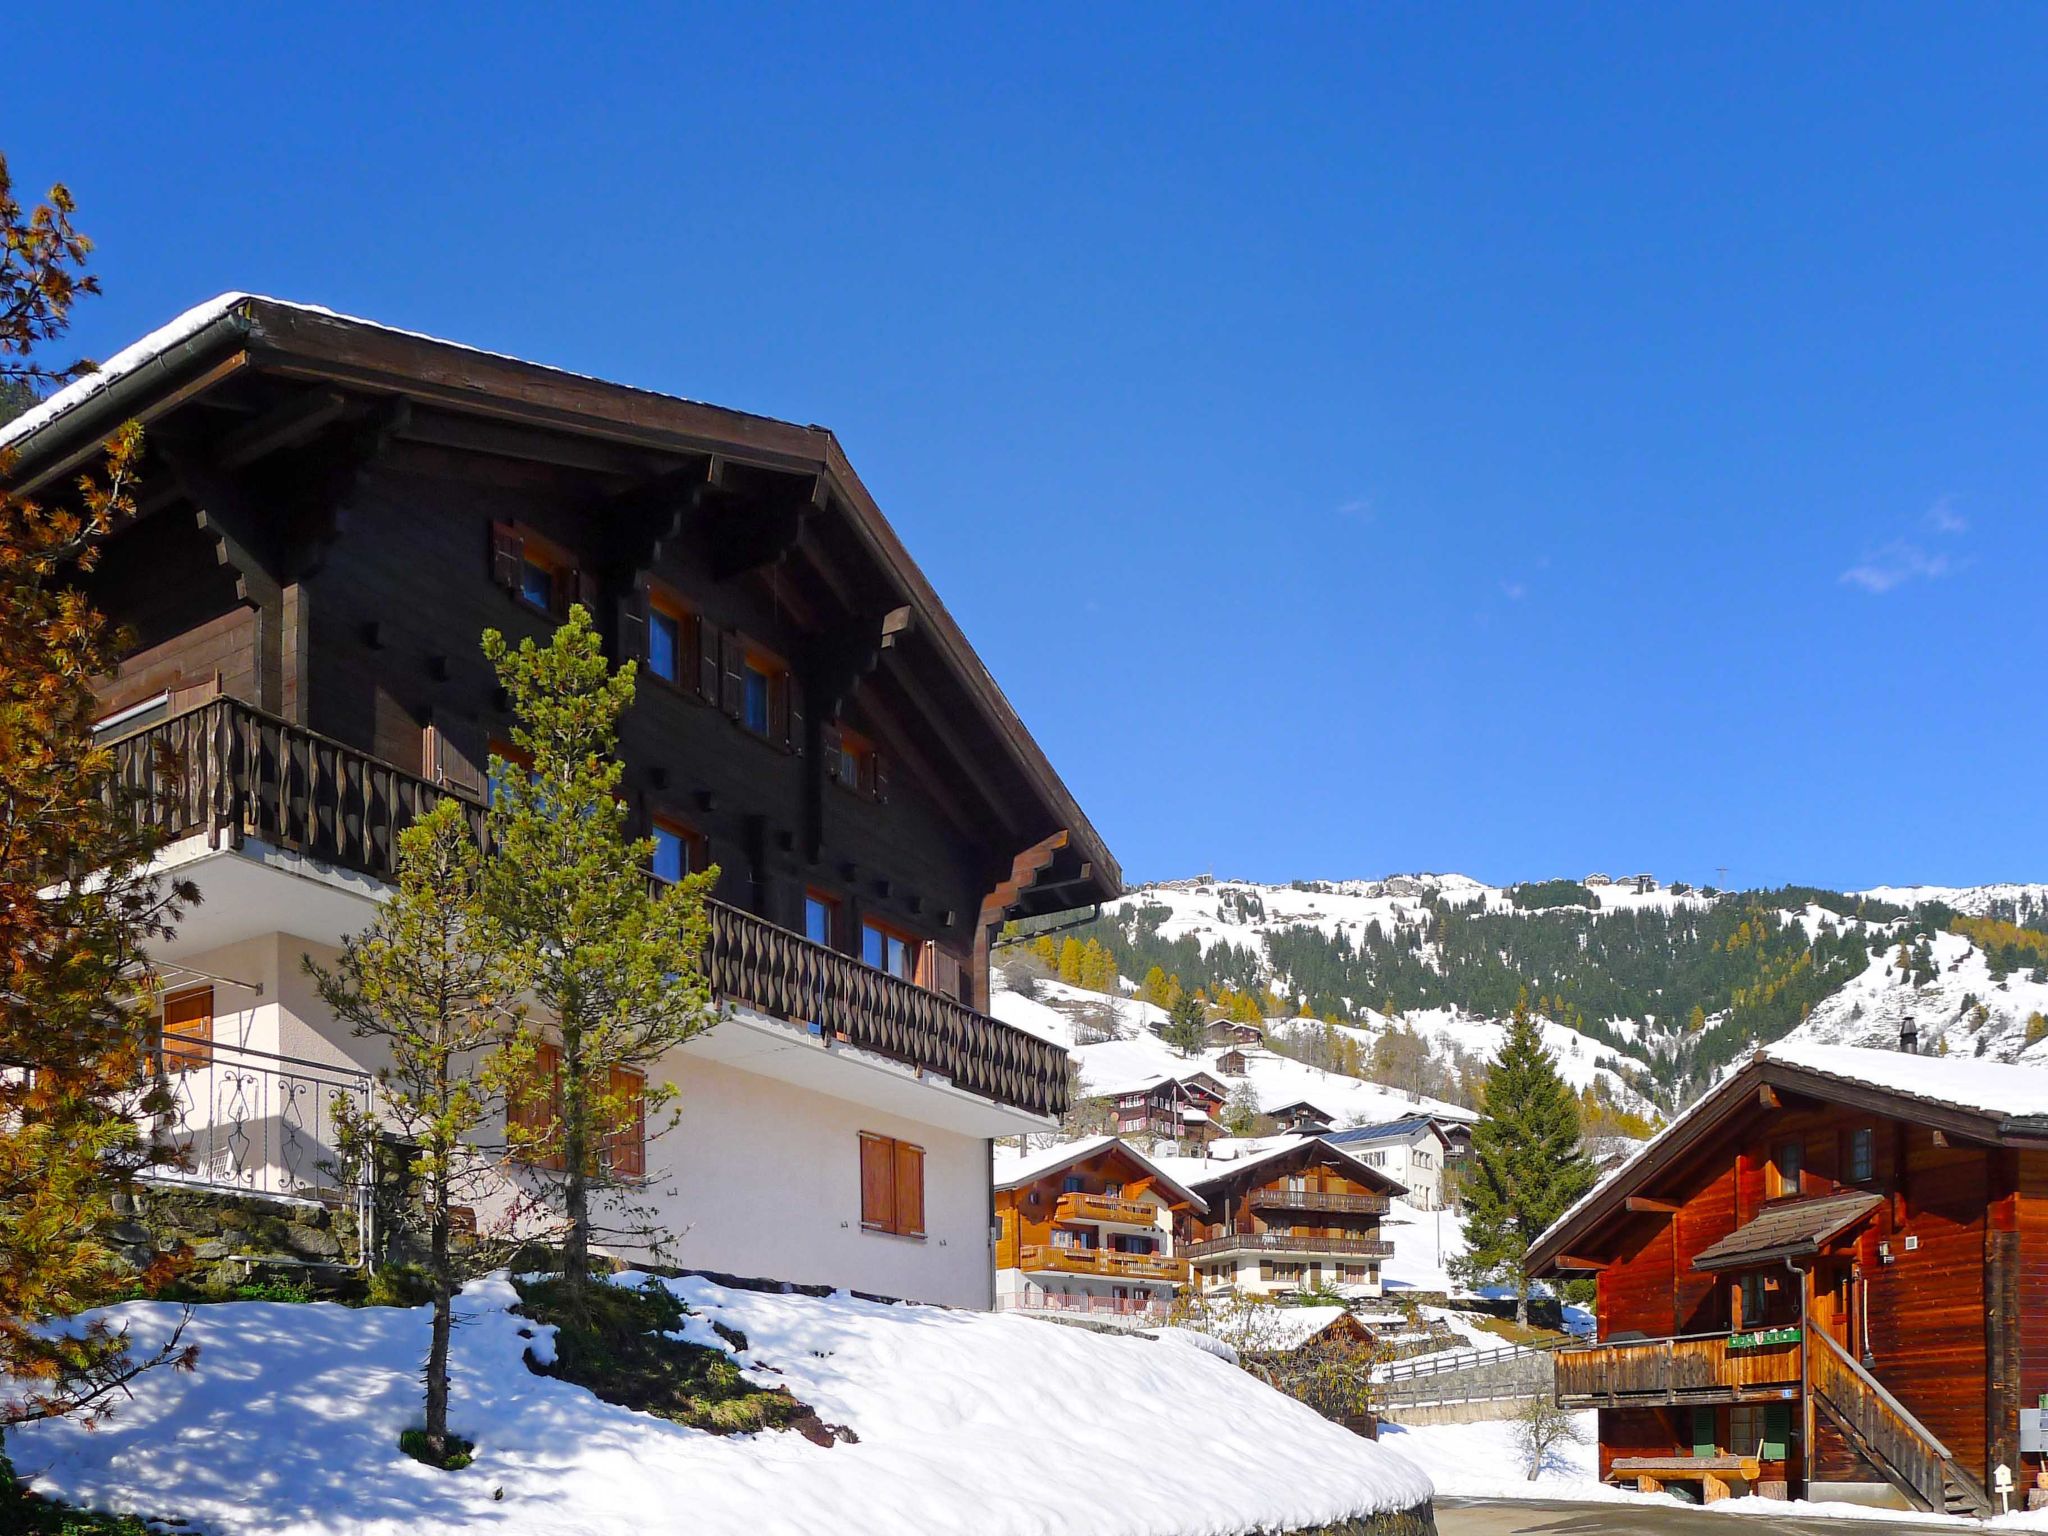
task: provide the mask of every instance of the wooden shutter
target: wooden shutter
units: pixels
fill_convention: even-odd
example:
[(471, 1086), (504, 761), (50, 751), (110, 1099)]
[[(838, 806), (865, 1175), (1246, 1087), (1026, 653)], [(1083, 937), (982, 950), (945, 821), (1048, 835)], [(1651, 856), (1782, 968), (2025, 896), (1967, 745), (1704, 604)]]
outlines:
[(740, 719), (744, 712), (745, 690), (745, 663), (746, 647), (744, 638), (739, 632), (728, 630), (721, 634), (721, 700), (724, 711), (733, 719)]
[(860, 1134), (861, 1220), (864, 1230), (891, 1231), (894, 1225), (895, 1172), (893, 1152), (894, 1143), (888, 1138), (864, 1132)]
[(804, 752), (805, 719), (805, 701), (802, 681), (794, 671), (783, 674), (783, 701), (782, 739), (785, 747), (793, 753), (800, 755)]
[[(537, 1044), (531, 1069), (532, 1077), (527, 1083), (516, 1085), (508, 1099), (506, 1115), (508, 1127), (536, 1134), (559, 1120), (562, 1100), (561, 1081), (562, 1058), (559, 1048), (550, 1042), (542, 1041)], [(520, 1160), (539, 1167), (560, 1171), (566, 1167), (565, 1159), (558, 1144), (551, 1149), (534, 1147), (530, 1142), (517, 1155)]]
[(163, 1068), (165, 1073), (172, 1074), (209, 1068), (213, 1061), (213, 991), (210, 985), (166, 996), (162, 1004)]
[(586, 569), (578, 568), (569, 573), (568, 585), (572, 600), (584, 606), (594, 625), (600, 622), (600, 581), (595, 573)]
[(629, 1177), (645, 1177), (645, 1074), (628, 1068), (614, 1067), (610, 1069), (608, 1095), (622, 1102), (623, 1107), (613, 1130), (607, 1135), (605, 1148), (607, 1164), (614, 1174)]
[(951, 953), (933, 942), (929, 947), (932, 961), (932, 986), (935, 991), (958, 1000), (965, 1000), (962, 985), (962, 970), (959, 960)]
[(840, 726), (835, 722), (828, 722), (821, 727), (821, 749), (824, 755), (824, 770), (827, 776), (836, 781), (840, 778), (842, 763), (841, 751), (842, 735)]
[(1692, 1430), (1692, 1452), (1695, 1457), (1711, 1457), (1717, 1455), (1716, 1410), (1711, 1407), (1695, 1406), (1691, 1412)]
[(618, 609), (618, 657), (621, 662), (630, 661), (645, 663), (648, 657), (649, 599), (645, 585), (637, 585), (621, 598)]
[(522, 537), (513, 525), (505, 522), (494, 522), (491, 527), (491, 570), (494, 583), (515, 594), (520, 590), (524, 553)]
[(477, 721), (437, 709), (432, 715), (424, 733), (422, 759), (425, 776), (437, 784), (479, 795), (484, 794), (488, 786), (487, 771), (488, 750), (484, 731)]
[(895, 1142), (894, 1147), (894, 1168), (895, 1224), (892, 1230), (902, 1235), (922, 1237), (925, 1233), (924, 1208), (924, 1153), (922, 1148), (905, 1142)]
[[(1760, 1459), (1766, 1461), (1783, 1461), (1788, 1459), (1791, 1428), (1791, 1407), (1789, 1403), (1779, 1402), (1764, 1404), (1764, 1428)], [(1737, 1454), (1746, 1454), (1746, 1447), (1731, 1446), (1730, 1450)]]
[(867, 771), (872, 783), (867, 787), (877, 801), (886, 803), (889, 798), (889, 779), (886, 759), (878, 749), (868, 754)]
[(723, 639), (720, 629), (701, 617), (697, 626), (697, 651), (698, 663), (696, 689), (699, 697), (706, 703), (716, 707), (721, 701), (721, 656)]

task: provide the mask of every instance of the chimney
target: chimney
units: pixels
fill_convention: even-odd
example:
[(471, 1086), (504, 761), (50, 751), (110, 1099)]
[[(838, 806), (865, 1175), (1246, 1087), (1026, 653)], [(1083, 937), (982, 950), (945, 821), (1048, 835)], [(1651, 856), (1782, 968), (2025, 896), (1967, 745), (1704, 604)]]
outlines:
[(1918, 1054), (1919, 1034), (1916, 1021), (1911, 1013), (1902, 1016), (1900, 1027), (1900, 1051), (1909, 1054)]

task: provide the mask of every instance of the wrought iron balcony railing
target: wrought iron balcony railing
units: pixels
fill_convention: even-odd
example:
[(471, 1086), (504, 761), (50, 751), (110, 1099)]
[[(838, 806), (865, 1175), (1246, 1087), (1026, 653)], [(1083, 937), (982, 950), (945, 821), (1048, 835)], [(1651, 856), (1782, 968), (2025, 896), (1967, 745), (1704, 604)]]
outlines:
[[(133, 811), (174, 839), (204, 834), (214, 846), (239, 846), (252, 839), (387, 880), (396, 875), (398, 833), (444, 797), (461, 802), (479, 839), (485, 835), (486, 810), (478, 799), (420, 778), (346, 745), (232, 699), (218, 698), (112, 742), (119, 784), (132, 792)], [(713, 901), (707, 973), (718, 995), (787, 1020), (816, 1025), (830, 1037), (941, 1076), (963, 1090), (1039, 1115), (1056, 1115), (1067, 1107), (1066, 1053), (1061, 1047), (980, 1013), (951, 997), (914, 985), (742, 910)]]

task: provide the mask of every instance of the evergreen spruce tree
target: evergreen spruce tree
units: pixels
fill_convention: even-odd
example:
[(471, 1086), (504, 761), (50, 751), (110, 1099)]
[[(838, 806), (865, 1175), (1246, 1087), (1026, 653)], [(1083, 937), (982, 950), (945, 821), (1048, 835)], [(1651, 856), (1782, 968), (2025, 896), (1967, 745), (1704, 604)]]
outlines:
[(1516, 1288), (1518, 1323), (1527, 1324), (1529, 1280), (1523, 1263), (1532, 1241), (1594, 1184), (1595, 1172), (1582, 1147), (1578, 1103), (1543, 1046), (1525, 988), (1520, 992), (1500, 1053), (1490, 1065), (1480, 1105), (1482, 1118), (1475, 1128), (1471, 1171), (1464, 1185), (1466, 1254), (1454, 1266), (1461, 1279), (1474, 1284), (1510, 1280)]
[(578, 603), (545, 646), (525, 638), (515, 649), (496, 631), (485, 632), (484, 648), (510, 698), (523, 765), (493, 757), (492, 853), (484, 874), (487, 907), (518, 953), (535, 1011), (494, 1059), (495, 1083), (508, 1094), (507, 1144), (560, 1207), (564, 1289), (578, 1306), (589, 1284), (592, 1238), (601, 1234), (659, 1252), (661, 1232), (630, 1200), (643, 1181), (634, 1164), (676, 1089), (651, 1072), (672, 1050), (715, 1024), (718, 1011), (702, 967), (710, 928), (704, 900), (717, 876), (715, 867), (650, 892), (652, 840), (626, 837), (617, 723), (634, 695), (634, 666), (609, 670), (587, 611)]
[(453, 1296), (461, 1279), (496, 1256), (479, 1246), (465, 1264), (452, 1248), (453, 1209), (487, 1188), (493, 1171), (477, 1142), (479, 1129), (496, 1114), (498, 1098), (484, 1069), (485, 1054), (520, 1024), (520, 969), (501, 929), (483, 903), (483, 859), (459, 802), (447, 799), (400, 834), (397, 889), (363, 932), (348, 937), (332, 969), (304, 962), (324, 1003), (358, 1035), (382, 1041), (390, 1061), (378, 1074), (381, 1107), (406, 1141), (417, 1198), (405, 1212), (425, 1230), (426, 1276), (433, 1310), (425, 1378), (424, 1435), (429, 1460), (445, 1465), (459, 1448), (449, 1438), (449, 1362)]
[(1162, 1040), (1184, 1056), (1192, 1056), (1202, 1050), (1206, 1043), (1206, 1021), (1203, 1006), (1194, 997), (1184, 997), (1173, 1007), (1161, 1032)]

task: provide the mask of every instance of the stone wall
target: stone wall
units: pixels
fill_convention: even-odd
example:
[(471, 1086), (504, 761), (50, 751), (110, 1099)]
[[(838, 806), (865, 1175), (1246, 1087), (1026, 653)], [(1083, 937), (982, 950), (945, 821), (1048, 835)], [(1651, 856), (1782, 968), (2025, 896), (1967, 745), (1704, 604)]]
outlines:
[(122, 1246), (123, 1256), (140, 1268), (160, 1254), (188, 1251), (193, 1265), (185, 1278), (195, 1284), (235, 1284), (260, 1269), (334, 1271), (352, 1270), (359, 1261), (355, 1214), (320, 1203), (143, 1183), (132, 1196), (117, 1196), (117, 1210), (123, 1219), (112, 1235)]

